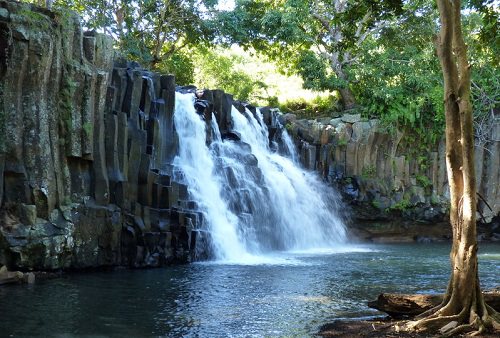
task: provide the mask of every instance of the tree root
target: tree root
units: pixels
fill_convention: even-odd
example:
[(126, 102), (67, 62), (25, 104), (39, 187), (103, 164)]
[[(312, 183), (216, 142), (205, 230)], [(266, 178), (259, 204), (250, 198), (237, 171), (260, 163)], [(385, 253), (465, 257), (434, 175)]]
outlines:
[(414, 318), (417, 320), (418, 320), (426, 318), (435, 314), (443, 307), (443, 304), (440, 304), (428, 310), (427, 310)]
[(443, 334), (444, 337), (451, 337), (451, 336), (474, 331), (476, 329), (470, 324), (465, 324), (458, 326), (448, 331), (443, 332), (439, 331)]
[[(489, 305), (485, 303), (485, 306), (487, 310), (490, 317), (494, 319), (493, 322), (494, 323), (496, 322), (497, 325), (500, 325), (500, 313), (498, 312)], [(500, 330), (500, 327), (496, 329)]]
[[(427, 317), (408, 322), (404, 328), (408, 331), (415, 331), (420, 332), (425, 331), (434, 332), (438, 332), (444, 337), (448, 337), (466, 333), (471, 336), (478, 336), (487, 331), (491, 331), (496, 332), (500, 331), (500, 314), (485, 303), (487, 311), (481, 318), (471, 309), (464, 308), (459, 314), (446, 316), (441, 314), (439, 310), (444, 308), (441, 305), (433, 309), (434, 313), (431, 310), (427, 311)], [(469, 318), (469, 323), (466, 322), (467, 314)]]
[(443, 328), (453, 322), (459, 323), (461, 318), (460, 317), (464, 315), (461, 313), (457, 315), (445, 316), (440, 316), (439, 311), (427, 317), (413, 322), (408, 322), (407, 329), (411, 331), (434, 331), (439, 330)]

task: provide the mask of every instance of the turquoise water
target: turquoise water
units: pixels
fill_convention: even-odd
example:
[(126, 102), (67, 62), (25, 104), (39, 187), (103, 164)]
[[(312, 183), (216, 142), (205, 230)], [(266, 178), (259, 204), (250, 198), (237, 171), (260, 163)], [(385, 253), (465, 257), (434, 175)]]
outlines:
[[(309, 336), (315, 334), (321, 325), (334, 319), (377, 316), (382, 313), (367, 308), (365, 304), (382, 292), (427, 293), (443, 292), (449, 276), (448, 258), (449, 244), (409, 244), (405, 245), (365, 245), (313, 252), (283, 253), (249, 265), (236, 265), (213, 263), (202, 263), (149, 270), (127, 270), (73, 274), (58, 279), (42, 281), (32, 286), (11, 286), (0, 288), (0, 336), (113, 337), (256, 337)], [(479, 252), (481, 281), (483, 288), (492, 288), (500, 284), (500, 244), (481, 244)]]

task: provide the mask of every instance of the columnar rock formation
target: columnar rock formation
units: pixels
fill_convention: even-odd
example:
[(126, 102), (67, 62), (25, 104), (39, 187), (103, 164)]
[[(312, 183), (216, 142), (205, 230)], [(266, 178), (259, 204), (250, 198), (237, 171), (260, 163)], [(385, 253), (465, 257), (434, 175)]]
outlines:
[[(176, 88), (173, 77), (149, 72), (115, 55), (110, 39), (102, 35), (83, 31), (78, 17), (68, 12), (53, 12), (26, 4), (0, 0), (0, 264), (10, 269), (39, 269), (46, 270), (124, 265), (133, 267), (158, 266), (174, 262), (184, 262), (209, 254), (202, 251), (209, 237), (202, 230), (203, 217), (190, 197), (187, 186), (181, 183), (182, 173), (172, 164), (178, 150), (178, 139), (173, 120), (176, 90), (192, 90), (192, 88)], [(402, 145), (403, 135), (390, 135), (380, 130), (377, 121), (362, 121), (359, 116), (348, 116), (326, 121), (294, 121), (291, 116), (283, 116), (282, 125), (288, 124), (297, 142), (304, 165), (310, 169), (318, 169), (325, 179), (342, 182), (346, 193), (354, 202), (370, 208), (363, 218), (386, 217), (388, 211), (418, 211), (408, 215), (435, 221), (441, 219), (445, 212), (447, 193), (443, 145), (429, 153), (430, 162), (425, 167)], [(500, 144), (496, 141), (477, 154), (481, 193), (493, 208), (492, 212), (480, 206), (488, 221), (497, 218), (500, 208), (499, 178)], [(238, 135), (232, 131), (231, 105), (245, 113), (245, 107), (221, 90), (207, 91), (202, 95), (207, 107), (202, 111), (209, 131), (213, 112), (223, 138), (238, 139)], [(275, 109), (261, 109), (272, 140), (279, 139), (280, 124)], [(497, 122), (493, 131), (498, 138), (500, 126)], [(212, 134), (207, 133), (207, 143), (211, 141)], [(254, 115), (255, 108), (247, 106)], [(278, 149), (278, 142), (270, 142)]]
[[(173, 262), (187, 262), (196, 254), (197, 223), (202, 221), (195, 204), (189, 200), (188, 189), (176, 179), (178, 172), (170, 163), (176, 154), (178, 142), (173, 122), (176, 86), (173, 77), (144, 71), (137, 64), (121, 61), (114, 53), (110, 39), (102, 35), (83, 31), (78, 17), (68, 12), (59, 13), (12, 1), (0, 1), (0, 136), (0, 265), (21, 269), (42, 269), (79, 268), (118, 265), (139, 266), (156, 266)], [(205, 91), (204, 98), (212, 102), (205, 118), (209, 125), (213, 110), (223, 133), (230, 131), (232, 97), (222, 91)]]
[[(406, 135), (400, 132), (391, 134), (382, 128), (378, 120), (363, 120), (359, 114), (346, 114), (335, 119), (297, 120), (293, 114), (282, 116), (282, 123), (287, 124), (300, 150), (301, 162), (310, 169), (319, 171), (325, 179), (331, 182), (338, 182), (356, 209), (354, 216), (360, 219), (375, 220), (388, 219), (398, 214), (409, 219), (434, 223), (447, 219), (448, 191), (445, 162), (444, 141), (423, 156), (416, 151), (417, 145), (409, 143)], [(492, 127), (490, 139), (495, 140), (485, 146), (476, 147), (476, 164), (479, 192), (491, 209), (482, 200), (479, 205), (479, 209), (484, 217), (483, 221), (490, 224), (489, 229), (494, 230), (499, 227), (500, 200), (500, 121), (497, 117)]]

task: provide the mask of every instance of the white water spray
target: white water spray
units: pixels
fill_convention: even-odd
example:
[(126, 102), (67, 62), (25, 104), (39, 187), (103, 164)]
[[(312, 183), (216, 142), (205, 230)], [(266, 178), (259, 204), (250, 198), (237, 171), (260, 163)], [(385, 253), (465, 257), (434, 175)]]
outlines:
[(195, 97), (191, 94), (182, 94), (176, 93), (174, 121), (179, 138), (179, 154), (174, 160), (174, 165), (182, 169), (190, 193), (199, 205), (200, 211), (204, 214), (213, 237), (214, 247), (218, 259), (228, 259), (234, 256), (244, 256), (246, 251), (237, 235), (235, 225), (238, 221), (236, 216), (229, 210), (226, 203), (222, 198), (220, 192), (220, 182), (214, 174), (214, 161), (206, 145), (206, 136), (205, 123), (195, 111), (193, 105)]
[[(241, 135), (241, 141), (223, 141), (214, 118), (211, 125), (213, 138), (210, 148), (206, 146), (206, 124), (195, 111), (193, 105), (194, 95), (177, 93), (174, 120), (179, 139), (179, 153), (173, 164), (182, 170), (191, 196), (197, 203), (204, 216), (206, 229), (211, 233), (214, 246), (213, 250), (218, 260), (247, 262), (272, 251), (281, 250), (306, 250), (316, 248), (330, 248), (338, 245), (345, 241), (345, 231), (341, 220), (335, 216), (336, 208), (336, 201), (330, 197), (335, 193), (329, 190), (315, 175), (302, 169), (292, 160), (271, 151), (269, 147), (269, 134), (259, 111), (254, 115), (248, 110), (243, 114), (233, 107), (232, 112), (233, 130)], [(289, 138), (290, 151), (293, 159), (297, 156)]]

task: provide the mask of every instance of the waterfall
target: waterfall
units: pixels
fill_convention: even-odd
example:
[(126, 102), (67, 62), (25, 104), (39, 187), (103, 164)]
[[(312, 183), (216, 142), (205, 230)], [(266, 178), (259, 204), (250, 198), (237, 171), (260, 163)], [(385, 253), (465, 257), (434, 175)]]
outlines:
[(219, 259), (229, 259), (234, 255), (238, 257), (244, 256), (246, 252), (242, 242), (238, 237), (235, 225), (239, 220), (229, 209), (226, 201), (222, 198), (220, 190), (221, 183), (216, 174), (214, 159), (206, 144), (206, 123), (199, 117), (194, 108), (194, 94), (182, 94), (176, 93), (174, 120), (179, 139), (179, 153), (174, 160), (173, 164), (181, 169), (189, 189), (189, 193), (196, 201), (212, 234), (214, 251)]
[[(269, 133), (258, 109), (255, 115), (247, 109), (243, 114), (233, 107), (231, 112), (233, 131), (241, 136), (241, 141), (223, 140), (214, 118), (209, 128), (195, 111), (193, 106), (194, 98), (192, 94), (176, 94), (176, 102), (174, 120), (179, 139), (179, 153), (173, 164), (182, 171), (192, 199), (196, 201), (204, 217), (204, 225), (211, 234), (214, 252), (218, 260), (243, 260), (264, 255), (277, 250), (302, 250), (333, 247), (344, 242), (346, 237), (343, 223), (336, 215), (337, 202), (335, 193), (322, 183), (315, 174), (302, 170), (294, 160), (297, 156), (290, 139), (283, 129), (284, 136), (288, 138), (287, 148), (290, 153), (290, 159), (272, 151), (269, 146)], [(211, 145), (206, 147), (206, 131), (211, 129), (213, 137)]]
[(292, 139), (286, 130), (285, 128), (281, 129), (283, 130), (281, 134), (282, 146), (282, 150), (283, 154), (287, 156), (291, 159), (294, 164), (299, 165), (299, 158)]

